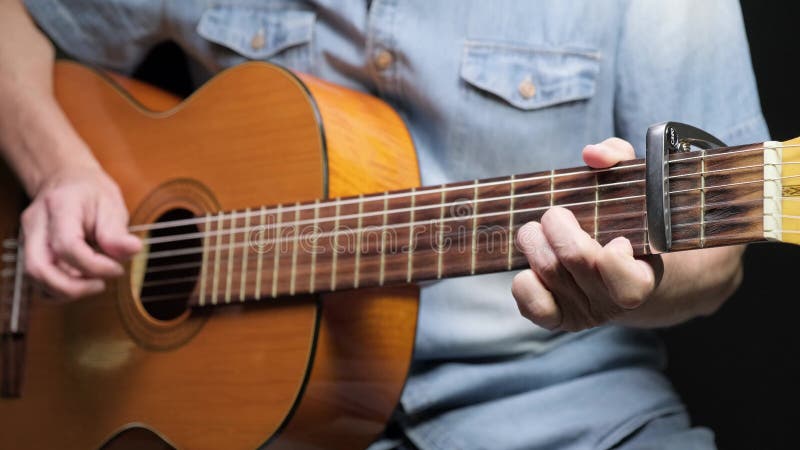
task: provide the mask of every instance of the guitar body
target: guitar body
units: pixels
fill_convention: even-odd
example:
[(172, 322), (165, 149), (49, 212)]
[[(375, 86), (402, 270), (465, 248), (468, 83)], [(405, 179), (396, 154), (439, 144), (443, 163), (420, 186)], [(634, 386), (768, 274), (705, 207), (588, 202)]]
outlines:
[[(345, 291), (319, 296), (299, 296), (189, 310), (158, 318), (139, 300), (140, 282), (131, 274), (112, 284), (103, 295), (59, 306), (34, 297), (30, 303), (21, 397), (0, 399), (0, 448), (119, 448), (254, 449), (266, 443), (268, 449), (364, 448), (381, 432), (399, 398), (409, 367), (416, 324), (418, 289), (413, 286)], [(56, 64), (56, 95), (67, 116), (120, 187), (135, 224), (151, 223), (175, 210), (201, 217), (207, 213), (413, 187), (420, 184), (415, 154), (409, 134), (395, 112), (378, 100), (264, 63), (248, 63), (221, 73), (184, 101), (134, 81), (110, 78), (80, 65), (64, 62)], [(21, 206), (7, 198), (0, 199), (0, 230), (10, 237)]]

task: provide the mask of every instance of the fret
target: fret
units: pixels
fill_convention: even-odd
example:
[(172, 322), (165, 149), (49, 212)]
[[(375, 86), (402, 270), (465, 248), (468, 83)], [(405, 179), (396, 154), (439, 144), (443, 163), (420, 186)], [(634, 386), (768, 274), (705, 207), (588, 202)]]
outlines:
[(549, 189), (550, 197), (550, 202), (549, 206), (551, 207), (555, 206), (555, 171), (553, 168), (550, 172), (550, 185)]
[(341, 206), (341, 199), (337, 198), (335, 202), (335, 206), (333, 234), (333, 238), (331, 264), (330, 291), (336, 291), (337, 260), (339, 249), (339, 242)]
[(555, 205), (563, 207), (571, 211), (584, 231), (591, 235), (594, 229), (594, 211), (597, 204), (596, 200), (595, 183), (596, 172), (594, 170), (576, 171), (567, 169), (555, 170), (554, 190), (553, 195)]
[[(737, 147), (732, 149), (706, 150), (699, 159), (699, 152), (670, 154), (670, 205), (671, 211), (673, 250), (683, 250), (752, 241), (755, 234), (763, 236), (763, 152), (739, 152)], [(759, 222), (748, 221), (752, 215), (758, 215)], [(726, 152), (732, 152), (726, 155), (719, 155)]]
[(705, 209), (706, 205), (705, 192), (705, 174), (706, 170), (705, 163), (705, 150), (701, 148), (700, 160), (700, 217), (699, 224), (700, 230), (699, 243), (699, 247), (703, 248), (705, 244)]
[(446, 193), (445, 189), (446, 185), (442, 183), (441, 190), (440, 213), (438, 230), (437, 231), (438, 235), (437, 250), (438, 248), (437, 259), (437, 279), (441, 279), (443, 274), (443, 265), (444, 243), (445, 211)]
[(242, 260), (240, 271), (241, 272), (240, 277), (239, 298), (240, 302), (244, 302), (246, 297), (246, 279), (248, 266), (249, 252), (251, 247), (250, 236), (250, 218), (251, 212), (249, 208), (245, 209), (244, 224), (241, 261)]
[(263, 205), (260, 209), (259, 218), (259, 232), (257, 233), (258, 239), (257, 251), (256, 270), (255, 293), (255, 299), (260, 301), (262, 290), (263, 261), (266, 243), (264, 238), (266, 231), (266, 209)]
[(354, 261), (354, 274), (353, 287), (358, 289), (359, 285), (360, 269), (361, 250), (363, 233), (362, 229), (363, 221), (363, 211), (364, 201), (363, 195), (359, 195), (358, 206), (356, 234), (356, 249)]
[(407, 284), (411, 282), (413, 276), (413, 272), (414, 240), (415, 215), (416, 199), (416, 188), (412, 188), (410, 192), (410, 210), (409, 217), (408, 238), (407, 259), (406, 280)]
[(515, 238), (514, 229), (514, 213), (515, 191), (515, 176), (511, 175), (509, 179), (509, 214), (508, 229), (507, 270), (512, 270), (513, 266), (514, 240)]
[(282, 204), (277, 205), (274, 239), (272, 247), (274, 251), (273, 259), (272, 282), (271, 297), (276, 298), (278, 294), (278, 280), (280, 256), (283, 248), (282, 235)]
[(440, 265), (440, 257), (444, 256), (441, 251), (444, 242), (439, 236), (445, 231), (440, 227), (442, 218), (442, 192), (436, 187), (416, 189), (410, 200), (415, 207), (408, 215), (409, 226), (407, 239), (409, 255), (404, 260), (400, 259), (397, 269), (399, 280), (403, 279), (400, 275), (405, 274), (405, 281), (411, 281), (417, 279), (433, 279), (437, 278), (439, 271), (445, 265)]
[(320, 205), (319, 200), (316, 200), (314, 207), (314, 215), (312, 229), (312, 237), (311, 260), (309, 279), (309, 293), (315, 293), (315, 279), (316, 271), (317, 253), (318, 237), (319, 209)]
[(222, 238), (224, 214), (223, 212), (219, 212), (217, 216), (217, 227), (215, 235), (215, 246), (214, 263), (212, 283), (212, 296), (211, 301), (213, 305), (217, 304), (219, 280), (219, 274), (221, 254), (222, 244)]
[[(513, 266), (513, 254), (509, 259), (508, 250), (513, 248), (512, 238), (514, 222), (511, 212), (514, 199), (512, 195), (512, 181), (507, 177), (497, 179), (485, 180), (476, 190), (475, 195), (481, 207), (473, 221), (474, 245), (472, 255), (474, 267), (470, 267), (470, 274), (507, 270), (510, 259)], [(479, 201), (482, 199), (495, 199), (488, 201)]]
[(618, 236), (626, 237), (638, 255), (642, 252), (643, 234), (647, 227), (646, 220), (646, 211), (644, 173), (643, 168), (634, 166), (627, 167), (623, 165), (612, 171), (596, 171), (595, 176), (594, 205), (592, 214), (596, 233), (595, 239), (603, 246)]
[(228, 242), (228, 251), (227, 268), (224, 299), (226, 304), (231, 302), (231, 288), (233, 276), (233, 265), (235, 249), (234, 245), (236, 240), (235, 238), (236, 234), (237, 224), (236, 217), (237, 213), (234, 210), (231, 214), (230, 227)]
[(203, 244), (201, 264), (199, 301), (198, 302), (199, 306), (205, 306), (205, 302), (207, 281), (207, 273), (209, 254), (211, 219), (211, 215), (207, 213), (205, 219), (203, 230)]
[(477, 223), (479, 211), (478, 201), (478, 179), (474, 180), (472, 209), (471, 244), (470, 267), (470, 274), (474, 275), (475, 273), (476, 258), (477, 252), (477, 236), (478, 228)]
[(300, 204), (298, 201), (295, 205), (293, 232), (291, 239), (292, 247), (291, 269), (290, 278), (289, 295), (295, 295), (296, 276), (299, 242), (301, 237), (299, 236), (300, 231), (299, 227), (300, 215)]
[(383, 208), (382, 223), (380, 237), (380, 256), (379, 279), (378, 285), (383, 287), (385, 278), (386, 249), (387, 228), (386, 230), (388, 216), (388, 192), (385, 192), (383, 198)]

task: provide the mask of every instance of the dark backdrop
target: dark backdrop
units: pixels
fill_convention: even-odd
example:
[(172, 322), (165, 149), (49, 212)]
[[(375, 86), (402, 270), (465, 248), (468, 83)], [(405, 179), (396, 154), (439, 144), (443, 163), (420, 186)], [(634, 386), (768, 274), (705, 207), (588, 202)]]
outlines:
[[(800, 439), (793, 424), (800, 415), (797, 410), (799, 389), (794, 383), (800, 379), (797, 360), (800, 340), (794, 333), (800, 298), (793, 290), (793, 277), (800, 261), (800, 247), (775, 244), (749, 246), (745, 256), (745, 277), (742, 287), (714, 316), (694, 320), (686, 324), (662, 331), (670, 357), (668, 373), (689, 407), (695, 423), (711, 427), (715, 431), (720, 449), (800, 449)], [(793, 69), (800, 57), (800, 31), (796, 25), (800, 16), (800, 2), (768, 2), (761, 0), (741, 0), (755, 70), (763, 107), (773, 139), (784, 140), (800, 136), (800, 72)], [(188, 94), (190, 85), (180, 51), (173, 45), (163, 45), (156, 50), (137, 72), (137, 77), (153, 82), (182, 95)], [(686, 30), (701, 35), (715, 30)], [(165, 73), (171, 73), (170, 78), (163, 78)]]
[[(745, 255), (745, 276), (742, 288), (712, 317), (699, 319), (663, 332), (670, 356), (669, 374), (688, 405), (695, 422), (715, 429), (720, 449), (800, 449), (800, 436), (794, 425), (800, 414), (797, 409), (800, 375), (797, 362), (800, 340), (795, 333), (800, 297), (792, 288), (800, 259), (800, 248), (781, 244), (750, 245)], [(799, 2), (769, 2), (761, 0), (741, 0), (752, 56), (763, 108), (773, 140), (785, 140), (800, 136), (800, 73), (794, 69), (800, 57), (800, 37), (797, 26), (800, 9)], [(701, 33), (715, 30), (692, 30)]]

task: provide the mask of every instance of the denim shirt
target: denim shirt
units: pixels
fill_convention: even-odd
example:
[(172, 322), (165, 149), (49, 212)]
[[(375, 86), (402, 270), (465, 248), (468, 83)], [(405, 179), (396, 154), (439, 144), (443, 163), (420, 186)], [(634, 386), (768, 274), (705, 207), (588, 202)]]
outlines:
[[(59, 47), (79, 60), (123, 72), (131, 72), (155, 43), (173, 39), (189, 55), (198, 84), (219, 70), (251, 59), (267, 60), (384, 98), (401, 113), (415, 141), (423, 181), (426, 185), (581, 165), (581, 147), (615, 135), (630, 141), (642, 157), (647, 126), (665, 120), (682, 121), (705, 129), (731, 145), (769, 140), (760, 108), (738, 1), (734, 0), (497, 0), (310, 0), (25, 0), (35, 20)], [(403, 393), (401, 422), (412, 441), (426, 449), (608, 448), (654, 417), (682, 410), (683, 406), (660, 371), (665, 361), (657, 339), (648, 332), (607, 326), (580, 333), (551, 333), (521, 318), (510, 292), (512, 272), (432, 282), (423, 287), (412, 373)]]

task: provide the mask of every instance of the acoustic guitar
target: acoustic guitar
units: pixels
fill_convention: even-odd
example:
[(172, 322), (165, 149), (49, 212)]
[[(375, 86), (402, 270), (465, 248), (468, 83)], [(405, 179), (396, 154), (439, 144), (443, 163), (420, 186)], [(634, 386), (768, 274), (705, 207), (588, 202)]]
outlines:
[(189, 449), (364, 449), (381, 431), (397, 403), (409, 369), (416, 324), (419, 281), (525, 268), (526, 260), (514, 243), (516, 230), (557, 204), (572, 210), (585, 230), (603, 244), (620, 235), (629, 239), (638, 255), (769, 240), (797, 243), (800, 226), (800, 141), (719, 148), (708, 135), (681, 136), (687, 128), (668, 124), (651, 131), (654, 149), (647, 157), (597, 171), (582, 167), (421, 188), (413, 143), (399, 116), (381, 100), (266, 63), (249, 63), (224, 71), (183, 101), (151, 86), (68, 62), (58, 62), (55, 74), (55, 93), (68, 118), (120, 186), (131, 215), (131, 230), (142, 238), (146, 248), (127, 265), (127, 272), (101, 295), (62, 305), (36, 297), (26, 282), (17, 219), (25, 201), (9, 170), (0, 165), (0, 238), (3, 242), (0, 287), (1, 354), (0, 449), (184, 448)]

